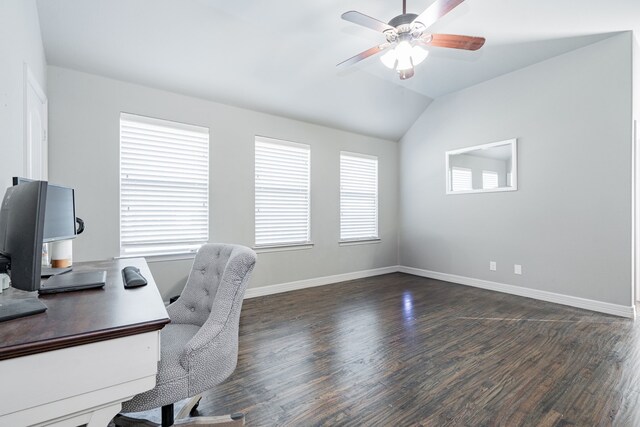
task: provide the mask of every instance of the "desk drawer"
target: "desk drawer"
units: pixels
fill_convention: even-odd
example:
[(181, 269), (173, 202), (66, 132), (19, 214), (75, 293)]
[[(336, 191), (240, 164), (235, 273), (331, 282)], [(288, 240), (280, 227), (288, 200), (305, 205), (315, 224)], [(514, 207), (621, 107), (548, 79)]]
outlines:
[(83, 410), (90, 406), (126, 400), (135, 394), (154, 387), (159, 355), (159, 331), (146, 333), (0, 361), (0, 377), (2, 381), (0, 388), (0, 426), (8, 420), (19, 420), (21, 425), (26, 425), (63, 416)]

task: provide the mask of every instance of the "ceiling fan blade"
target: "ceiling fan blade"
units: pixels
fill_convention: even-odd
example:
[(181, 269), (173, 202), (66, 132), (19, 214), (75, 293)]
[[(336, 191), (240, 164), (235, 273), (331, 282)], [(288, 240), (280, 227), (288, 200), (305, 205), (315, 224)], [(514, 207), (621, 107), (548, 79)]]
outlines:
[(414, 23), (418, 22), (422, 24), (427, 28), (434, 24), (438, 20), (460, 4), (465, 0), (437, 0), (433, 3), (413, 21)]
[(467, 50), (474, 51), (479, 49), (485, 44), (485, 38), (459, 35), (443, 34), (433, 34), (422, 37), (421, 44), (429, 46)]
[(391, 43), (384, 43), (380, 45), (375, 46), (360, 53), (338, 64), (337, 63), (337, 67), (344, 67), (349, 66), (369, 57), (385, 50), (390, 47)]
[(342, 19), (377, 31), (382, 32), (389, 30), (395, 31), (395, 28), (383, 22), (369, 16), (356, 11), (348, 11), (341, 15)]

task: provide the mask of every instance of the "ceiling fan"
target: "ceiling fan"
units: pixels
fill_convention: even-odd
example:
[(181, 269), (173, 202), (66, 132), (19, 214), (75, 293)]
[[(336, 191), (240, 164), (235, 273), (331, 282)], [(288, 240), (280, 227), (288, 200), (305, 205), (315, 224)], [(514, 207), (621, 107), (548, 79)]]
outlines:
[(349, 11), (342, 14), (342, 19), (383, 33), (387, 41), (362, 52), (338, 64), (338, 67), (349, 66), (373, 55), (387, 51), (380, 58), (384, 65), (391, 69), (395, 69), (402, 80), (410, 78), (414, 75), (414, 67), (426, 59), (429, 51), (422, 47), (441, 47), (475, 51), (481, 48), (485, 42), (485, 38), (459, 35), (439, 34), (431, 34), (426, 31), (438, 20), (465, 0), (436, 0), (423, 12), (419, 15), (406, 12), (406, 0), (403, 0), (403, 13), (395, 17), (386, 23), (356, 11)]

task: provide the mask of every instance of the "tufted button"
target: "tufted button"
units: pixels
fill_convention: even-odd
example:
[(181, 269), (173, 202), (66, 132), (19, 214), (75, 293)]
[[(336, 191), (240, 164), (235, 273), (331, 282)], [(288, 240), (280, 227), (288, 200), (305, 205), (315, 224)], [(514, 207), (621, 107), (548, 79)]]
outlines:
[(195, 307), (191, 307), (190, 310), (192, 312), (196, 311), (195, 310)]
[(209, 295), (209, 290), (205, 288), (204, 291), (205, 295)]

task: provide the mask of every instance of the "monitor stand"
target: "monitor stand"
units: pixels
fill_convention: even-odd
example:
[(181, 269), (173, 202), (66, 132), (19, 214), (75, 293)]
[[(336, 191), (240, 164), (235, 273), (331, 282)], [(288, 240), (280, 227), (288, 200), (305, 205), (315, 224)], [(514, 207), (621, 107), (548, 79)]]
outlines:
[[(6, 298), (0, 299), (0, 322), (2, 322), (18, 318), (32, 315), (44, 312), (48, 308), (36, 297), (17, 298), (13, 295)], [(6, 256), (0, 254), (0, 274), (7, 274), (10, 263), (10, 259)]]
[(37, 298), (29, 297), (31, 298), (19, 298), (4, 300), (0, 300), (0, 322), (2, 322), (18, 318), (41, 313), (47, 310), (47, 307)]

